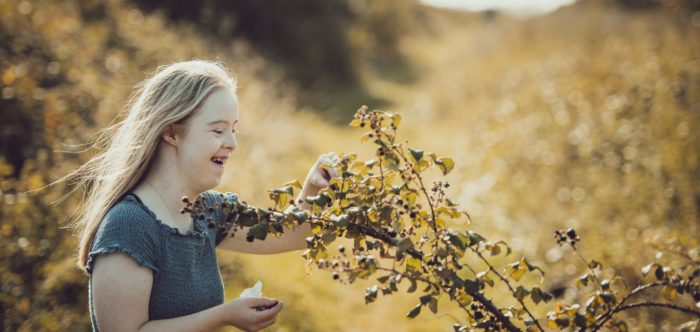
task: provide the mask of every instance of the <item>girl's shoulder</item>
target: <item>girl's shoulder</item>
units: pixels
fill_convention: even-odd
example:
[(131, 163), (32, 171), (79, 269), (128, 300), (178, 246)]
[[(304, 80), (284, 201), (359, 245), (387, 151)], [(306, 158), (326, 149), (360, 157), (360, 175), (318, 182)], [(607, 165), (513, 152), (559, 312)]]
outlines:
[(134, 193), (127, 193), (118, 200), (106, 213), (101, 223), (101, 228), (132, 228), (137, 227), (145, 231), (157, 231), (155, 224), (155, 216), (146, 209), (144, 207), (140, 199)]

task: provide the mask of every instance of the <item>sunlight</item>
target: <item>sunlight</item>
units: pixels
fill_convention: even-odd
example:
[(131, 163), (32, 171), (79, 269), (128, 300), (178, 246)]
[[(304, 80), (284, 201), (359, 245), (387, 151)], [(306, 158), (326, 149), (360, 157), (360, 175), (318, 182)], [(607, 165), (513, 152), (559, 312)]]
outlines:
[(532, 0), (528, 1), (516, 0), (422, 0), (422, 2), (431, 6), (456, 9), (461, 9), (469, 11), (500, 10), (515, 14), (543, 14), (557, 9), (562, 6), (569, 5), (575, 2), (575, 0)]

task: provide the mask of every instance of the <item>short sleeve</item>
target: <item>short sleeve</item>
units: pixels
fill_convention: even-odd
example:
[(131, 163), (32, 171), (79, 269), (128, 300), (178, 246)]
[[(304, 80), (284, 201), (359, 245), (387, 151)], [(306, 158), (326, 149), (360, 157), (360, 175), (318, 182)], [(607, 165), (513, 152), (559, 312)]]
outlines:
[(238, 203), (239, 199), (237, 194), (229, 192), (223, 193), (211, 190), (204, 192), (206, 199), (204, 202), (204, 206), (214, 208), (214, 212), (212, 218), (215, 227), (211, 230), (214, 237), (215, 246), (218, 246), (225, 238), (229, 233), (234, 224), (232, 216), (228, 216), (224, 215), (224, 211), (221, 207), (222, 203), (227, 202), (230, 204)]
[(115, 252), (122, 252), (136, 261), (139, 265), (149, 268), (158, 274), (157, 261), (160, 237), (156, 223), (148, 213), (135, 202), (126, 200), (118, 203), (110, 209), (103, 219), (93, 240), (92, 246), (88, 256), (86, 271), (92, 273), (97, 256), (109, 254)]

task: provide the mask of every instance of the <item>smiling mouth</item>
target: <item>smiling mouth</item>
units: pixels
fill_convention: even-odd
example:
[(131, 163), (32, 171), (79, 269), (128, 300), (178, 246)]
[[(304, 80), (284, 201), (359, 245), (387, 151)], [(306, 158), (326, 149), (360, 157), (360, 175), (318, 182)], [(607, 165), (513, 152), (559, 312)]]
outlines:
[(220, 166), (223, 166), (224, 164), (224, 159), (220, 158), (213, 158), (210, 160)]

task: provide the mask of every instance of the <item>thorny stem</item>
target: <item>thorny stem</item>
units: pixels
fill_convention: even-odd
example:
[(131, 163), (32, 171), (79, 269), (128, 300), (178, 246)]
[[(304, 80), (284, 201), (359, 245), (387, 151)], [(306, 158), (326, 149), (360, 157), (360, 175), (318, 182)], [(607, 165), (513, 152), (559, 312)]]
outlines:
[(700, 318), (700, 311), (694, 310), (690, 308), (679, 306), (671, 303), (649, 302), (638, 302), (616, 308), (618, 313), (622, 311), (639, 307), (643, 307), (647, 306), (654, 307), (660, 307), (667, 308), (680, 311)]
[(413, 166), (409, 160), (404, 155), (402, 150), (397, 148), (392, 145), (391, 149), (397, 153), (405, 163), (411, 170), (418, 180), (421, 190), (424, 194), (429, 205), (431, 213), (432, 221), (430, 225), (434, 232), (437, 237), (437, 233), (438, 235), (437, 226), (437, 222), (433, 204), (427, 191), (424, 185), (422, 178), (419, 173)]
[(592, 330), (593, 332), (598, 330), (603, 327), (606, 322), (616, 313), (620, 311), (626, 301), (632, 297), (648, 289), (659, 286), (663, 285), (661, 282), (658, 281), (638, 286), (624, 297), (621, 300), (614, 308), (605, 313), (601, 316), (597, 317), (596, 320), (602, 320), (598, 323), (596, 328)]
[(467, 314), (471, 318), (476, 321), (476, 319), (464, 304), (462, 304), (460, 300), (455, 299), (453, 295), (446, 291), (443, 287), (428, 279), (412, 276), (407, 275), (393, 268), (389, 269), (380, 267), (377, 267), (378, 270), (382, 270), (392, 272), (400, 275), (406, 278), (411, 278), (417, 280), (422, 281), (434, 287), (442, 289), (444, 293), (446, 293), (450, 296), (451, 300), (455, 301)]
[(695, 264), (700, 264), (700, 260), (696, 260), (692, 258), (689, 254), (684, 252), (680, 250), (669, 248), (665, 248), (655, 244), (651, 246), (655, 249), (665, 251), (685, 259), (689, 261), (690, 263)]
[(513, 296), (521, 305), (528, 315), (534, 322), (540, 331), (544, 331), (543, 327), (541, 326), (539, 322), (530, 311), (521, 299), (517, 298), (515, 295), (515, 291), (509, 281), (499, 273), (487, 259), (477, 250), (470, 246), (469, 248), (478, 255), (479, 258), (488, 266), (490, 271), (496, 275), (508, 288)]
[[(467, 293), (476, 300), (484, 305), (498, 320), (504, 324), (509, 331), (519, 331), (519, 329), (513, 325), (507, 317), (505, 317), (495, 305), (481, 294), (477, 292), (469, 292)], [(349, 227), (357, 227), (363, 234), (368, 235), (381, 240), (389, 245), (396, 246), (393, 240), (387, 235), (365, 226), (356, 224), (348, 224)], [(415, 258), (422, 259), (422, 253), (410, 248), (405, 251)], [(328, 222), (329, 220), (313, 216), (310, 218), (320, 221), (324, 221)], [(450, 295), (452, 299), (459, 303), (462, 308), (467, 312), (469, 311), (451, 295)], [(444, 291), (446, 290), (441, 286), (439, 286)]]
[[(370, 236), (380, 240), (387, 244), (392, 246), (396, 246), (395, 242), (389, 235), (379, 232), (373, 228), (358, 224), (354, 223), (350, 223), (346, 226), (349, 228), (355, 227), (364, 235)], [(422, 252), (418, 251), (413, 248), (408, 248), (405, 252), (413, 257), (421, 260), (423, 256)], [(325, 222), (333, 222), (327, 219), (314, 216), (309, 216), (313, 220)]]
[(569, 246), (573, 249), (575, 255), (581, 260), (591, 273), (591, 275), (596, 282), (598, 286), (602, 289), (602, 285), (595, 272), (589, 264), (587, 260), (583, 257), (575, 246), (570, 243), (567, 242)]

